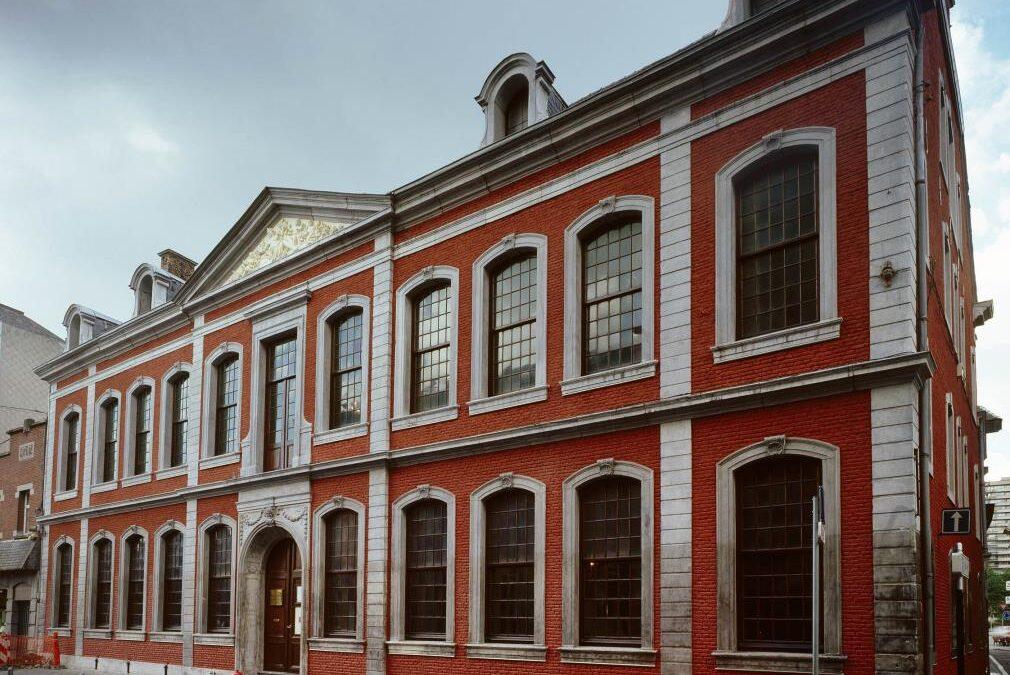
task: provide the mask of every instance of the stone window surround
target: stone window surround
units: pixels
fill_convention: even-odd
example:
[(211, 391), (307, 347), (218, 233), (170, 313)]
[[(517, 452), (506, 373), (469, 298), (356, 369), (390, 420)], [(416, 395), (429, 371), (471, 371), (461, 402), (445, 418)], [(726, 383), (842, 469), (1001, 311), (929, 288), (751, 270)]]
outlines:
[[(148, 628), (147, 611), (149, 587), (148, 583), (149, 573), (150, 537), (145, 529), (136, 525), (132, 525), (123, 532), (120, 538), (120, 550), (116, 580), (119, 591), (118, 596), (118, 624), (116, 628), (117, 639), (130, 639), (130, 635), (143, 639)], [(126, 624), (126, 607), (128, 599), (127, 586), (128, 578), (128, 548), (125, 542), (134, 535), (140, 535), (144, 543), (145, 565), (143, 599), (143, 621), (141, 629), (127, 629)]]
[[(390, 593), (389, 598), (390, 608), (388, 649), (390, 654), (415, 654), (450, 657), (455, 656), (454, 630), (455, 570), (455, 534), (456, 530), (455, 497), (450, 491), (431, 485), (420, 485), (396, 499), (392, 504), (391, 554)], [(406, 528), (405, 509), (416, 502), (429, 498), (446, 503), (447, 524), (446, 551), (446, 633), (444, 641), (405, 640)]]
[(956, 499), (955, 488), (956, 484), (955, 455), (955, 441), (954, 430), (955, 432), (953, 405), (953, 396), (951, 392), (946, 392), (945, 397), (945, 446), (946, 468), (946, 489), (947, 495), (952, 503), (956, 503)]
[[(123, 398), (120, 392), (114, 389), (107, 389), (96, 401), (95, 407), (94, 432), (94, 446), (95, 452), (92, 453), (92, 463), (91, 472), (92, 492), (97, 492), (114, 489), (118, 486), (117, 479), (119, 475), (119, 460), (120, 450), (123, 446), (123, 426), (122, 422), (123, 408)], [(113, 465), (113, 480), (101, 482), (99, 478), (104, 458), (105, 448), (104, 436), (105, 430), (105, 415), (104, 404), (111, 399), (115, 399), (117, 403), (117, 414), (119, 418), (119, 432), (116, 444), (116, 450)]]
[[(564, 300), (565, 304), (564, 335), (564, 378), (561, 384), (562, 396), (655, 376), (657, 368), (654, 346), (655, 300), (656, 291), (655, 274), (655, 250), (656, 228), (655, 201), (652, 197), (643, 195), (609, 196), (587, 210), (566, 228), (564, 234)], [(639, 363), (622, 366), (590, 374), (583, 374), (583, 320), (583, 245), (581, 239), (582, 233), (595, 226), (602, 218), (625, 212), (639, 214), (642, 225), (642, 332), (641, 349), (642, 359)]]
[[(241, 429), (243, 402), (243, 381), (244, 359), (243, 346), (236, 342), (224, 342), (211, 351), (205, 359), (204, 363), (201, 428), (200, 468), (207, 468), (239, 461), (241, 453)], [(239, 448), (234, 452), (217, 456), (213, 454), (216, 435), (216, 417), (218, 374), (218, 365), (231, 354), (237, 356), (238, 372), (237, 386), (238, 398), (236, 408), (236, 436)]]
[(504, 107), (509, 101), (500, 101), (503, 87), (507, 85), (511, 88), (515, 80), (522, 79), (526, 81), (528, 98), (527, 107), (527, 127), (531, 126), (547, 116), (547, 92), (541, 82), (552, 83), (553, 77), (546, 65), (535, 61), (529, 54), (517, 53), (505, 58), (489, 75), (476, 99), (485, 112), (485, 130), (482, 147), (502, 139), (506, 137)]
[[(586, 663), (612, 665), (651, 666), (655, 664), (653, 601), (654, 585), (654, 502), (655, 498), (653, 470), (636, 463), (608, 458), (600, 460), (573, 473), (563, 483), (562, 643), (561, 650), (561, 663)], [(578, 487), (596, 479), (609, 476), (624, 476), (638, 480), (641, 491), (641, 641), (639, 647), (606, 647), (581, 645), (579, 639), (580, 598), (579, 593), (579, 510)]]
[[(338, 494), (318, 507), (313, 514), (311, 543), (312, 565), (312, 579), (316, 587), (311, 590), (312, 601), (311, 645), (313, 649), (321, 648), (330, 651), (341, 648), (351, 651), (363, 651), (365, 632), (365, 571), (366, 507), (361, 502)], [(330, 637), (325, 634), (325, 597), (326, 529), (324, 521), (327, 516), (339, 510), (348, 510), (354, 513), (357, 519), (357, 538), (356, 547), (357, 561), (356, 584), (356, 607), (355, 638)]]
[[(414, 274), (396, 290), (395, 311), (395, 362), (392, 430), (397, 430), (454, 419), (458, 417), (457, 398), (457, 354), (459, 313), (458, 309), (459, 275), (457, 268), (443, 265), (428, 266)], [(451, 317), (449, 355), (449, 379), (448, 404), (440, 408), (417, 413), (411, 412), (412, 360), (411, 356), (413, 327), (413, 301), (411, 296), (418, 288), (437, 280), (449, 281), (449, 300)]]
[[(215, 513), (204, 519), (198, 529), (196, 596), (194, 630), (195, 638), (198, 643), (209, 644), (217, 644), (223, 641), (233, 643), (235, 627), (236, 572), (238, 568), (238, 530), (236, 520), (226, 515)], [(207, 628), (207, 606), (208, 578), (210, 570), (208, 538), (209, 530), (219, 525), (226, 525), (232, 532), (232, 564), (230, 586), (231, 610), (230, 633), (211, 633)]]
[[(171, 450), (173, 421), (172, 416), (172, 402), (174, 387), (172, 379), (181, 373), (185, 373), (189, 377), (190, 391), (187, 403), (188, 408), (187, 413), (188, 426), (187, 435), (193, 424), (197, 422), (199, 414), (199, 396), (194, 396), (192, 389), (192, 379), (194, 368), (189, 362), (177, 362), (164, 373), (161, 380), (161, 387), (158, 442), (159, 454), (157, 472), (161, 473), (178, 469), (184, 471), (189, 461), (188, 455), (179, 466), (173, 467), (169, 465)], [(193, 448), (187, 447), (187, 455), (193, 452)]]
[[(841, 329), (837, 306), (836, 131), (829, 127), (806, 127), (777, 131), (769, 134), (731, 160), (718, 171), (715, 178), (715, 230), (716, 234), (715, 273), (715, 344), (712, 349), (714, 362), (719, 363), (839, 338)], [(819, 245), (819, 318), (817, 322), (740, 340), (736, 337), (737, 285), (736, 216), (734, 179), (742, 172), (783, 149), (797, 147), (815, 147), (818, 155)]]
[(267, 355), (267, 342), (282, 335), (293, 333), (295, 337), (295, 425), (292, 452), (289, 468), (309, 464), (311, 460), (311, 426), (304, 419), (304, 388), (307, 304), (311, 294), (305, 291), (283, 299), (276, 304), (247, 315), (252, 322), (251, 336), (250, 373), (249, 432), (242, 442), (241, 476), (255, 475), (263, 472), (265, 441), (265, 410)]
[[(470, 500), (469, 611), (468, 656), (489, 659), (544, 661), (546, 657), (545, 624), (546, 487), (543, 482), (525, 476), (504, 473), (471, 492)], [(485, 617), (485, 592), (486, 512), (484, 500), (500, 491), (514, 487), (534, 494), (534, 632), (532, 644), (489, 643), (484, 639)]]
[(116, 538), (109, 532), (103, 529), (94, 534), (89, 540), (88, 547), (88, 561), (87, 565), (88, 573), (86, 592), (87, 596), (86, 600), (87, 616), (86, 624), (88, 628), (101, 634), (92, 635), (88, 637), (103, 637), (107, 639), (111, 637), (112, 627), (112, 612), (116, 604), (116, 594), (118, 581), (115, 569), (112, 570), (112, 582), (110, 606), (109, 628), (96, 628), (96, 606), (95, 601), (97, 578), (97, 571), (95, 549), (100, 540), (109, 540), (111, 545), (110, 558), (111, 564), (115, 567), (117, 561), (116, 554)]
[[(139, 376), (130, 385), (126, 392), (125, 398), (126, 404), (124, 424), (121, 423), (120, 445), (124, 463), (125, 474), (123, 478), (124, 484), (131, 479), (136, 478), (138, 482), (144, 482), (141, 478), (149, 478), (152, 471), (152, 465), (155, 437), (154, 427), (155, 423), (155, 401), (156, 393), (155, 380), (148, 376)], [(134, 450), (136, 430), (136, 391), (144, 386), (149, 387), (150, 423), (149, 439), (147, 452), (146, 471), (138, 474), (134, 474)], [(164, 417), (161, 424), (164, 426)]]
[[(473, 262), (472, 266), (471, 343), (471, 393), (468, 413), (472, 415), (547, 399), (546, 372), (547, 333), (546, 323), (548, 295), (547, 290), (547, 237), (541, 234), (522, 233), (509, 235), (493, 245)], [(491, 285), (490, 271), (502, 258), (520, 251), (534, 252), (537, 262), (535, 340), (536, 345), (535, 382), (534, 387), (489, 397), (490, 336)]]
[[(825, 508), (830, 513), (840, 514), (840, 452), (837, 447), (817, 440), (779, 436), (772, 436), (734, 452), (721, 460), (716, 467), (717, 549), (720, 553), (717, 562), (717, 595), (718, 599), (716, 665), (720, 668), (782, 672), (805, 672), (803, 668), (809, 669), (810, 655), (764, 652), (746, 652), (737, 650), (736, 591), (736, 502), (735, 471), (749, 463), (769, 457), (787, 455), (813, 458), (821, 461)], [(840, 525), (837, 519), (828, 518), (825, 522), (823, 557), (824, 578), (822, 583), (824, 608), (823, 621), (824, 636), (822, 666), (825, 672), (840, 672), (845, 658), (842, 653), (841, 572)]]
[[(73, 539), (67, 535), (62, 535), (53, 542), (52, 548), (51, 565), (50, 593), (49, 597), (53, 598), (51, 605), (51, 623), (54, 629), (58, 634), (68, 636), (70, 632), (70, 628), (73, 623), (75, 614), (74, 609), (74, 592), (76, 584), (74, 582), (74, 573), (76, 568), (75, 543)], [(71, 577), (69, 605), (70, 610), (68, 626), (57, 626), (57, 603), (59, 587), (59, 548), (65, 544), (70, 545)]]
[[(368, 432), (368, 409), (369, 395), (371, 311), (369, 298), (363, 295), (347, 294), (339, 297), (318, 314), (317, 322), (315, 390), (314, 444), (328, 443), (364, 435)], [(329, 422), (330, 405), (332, 393), (330, 387), (334, 332), (332, 322), (343, 314), (359, 310), (362, 315), (362, 336), (361, 359), (362, 382), (361, 421), (356, 424), (331, 428)]]
[[(66, 407), (59, 418), (57, 445), (56, 451), (57, 461), (55, 469), (56, 488), (54, 490), (54, 501), (59, 501), (76, 497), (77, 493), (77, 485), (81, 479), (81, 461), (83, 454), (82, 449), (84, 416), (81, 407), (75, 403)], [(68, 429), (67, 418), (73, 413), (77, 413), (77, 466), (75, 487), (70, 490), (63, 489), (65, 484), (67, 448), (65, 443)]]
[(162, 637), (163, 641), (166, 636), (181, 636), (182, 629), (169, 631), (164, 628), (163, 615), (164, 584), (163, 573), (165, 554), (164, 537), (171, 532), (178, 532), (183, 536), (184, 550), (185, 552), (185, 526), (180, 522), (173, 520), (168, 520), (155, 533), (153, 539), (154, 556), (153, 561), (153, 591), (151, 595), (153, 624), (152, 631), (166, 634)]

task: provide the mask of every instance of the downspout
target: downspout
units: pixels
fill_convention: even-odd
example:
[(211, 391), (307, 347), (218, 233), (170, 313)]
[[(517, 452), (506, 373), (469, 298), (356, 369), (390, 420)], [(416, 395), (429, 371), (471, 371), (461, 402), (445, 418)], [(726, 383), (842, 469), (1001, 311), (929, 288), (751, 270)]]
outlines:
[[(920, 13), (916, 25), (916, 42), (914, 72), (915, 119), (915, 175), (917, 271), (917, 347), (920, 352), (929, 351), (928, 327), (928, 288), (927, 279), (929, 256), (929, 232), (924, 105), (925, 89), (923, 56), (924, 48), (924, 30)], [(919, 390), (919, 505), (920, 541), (924, 607), (923, 645), (924, 673), (929, 675), (933, 672), (935, 623), (935, 588), (934, 555), (931, 516), (931, 488), (930, 467), (932, 463), (932, 421), (930, 387), (924, 381)]]

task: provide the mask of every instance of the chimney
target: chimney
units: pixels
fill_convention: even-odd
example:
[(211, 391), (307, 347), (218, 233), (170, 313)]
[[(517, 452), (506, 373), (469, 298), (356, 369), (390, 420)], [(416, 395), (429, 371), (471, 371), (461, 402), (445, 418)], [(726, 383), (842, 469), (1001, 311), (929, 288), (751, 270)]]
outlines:
[(23, 427), (22, 429), (24, 433), (28, 433), (35, 424), (35, 420), (32, 418), (26, 418), (23, 423)]
[(173, 249), (165, 249), (159, 253), (160, 259), (160, 265), (163, 270), (180, 278), (185, 281), (192, 275), (196, 267), (197, 263)]

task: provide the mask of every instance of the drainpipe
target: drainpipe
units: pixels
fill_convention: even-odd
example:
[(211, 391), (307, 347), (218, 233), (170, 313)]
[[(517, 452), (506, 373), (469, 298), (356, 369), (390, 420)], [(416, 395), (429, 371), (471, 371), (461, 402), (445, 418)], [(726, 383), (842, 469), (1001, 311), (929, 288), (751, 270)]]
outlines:
[[(928, 288), (927, 281), (929, 250), (929, 230), (926, 170), (924, 101), (925, 89), (923, 56), (924, 48), (924, 30), (920, 13), (916, 25), (916, 42), (914, 72), (915, 120), (915, 187), (917, 239), (917, 328), (918, 352), (929, 351), (928, 328)], [(934, 585), (934, 555), (931, 516), (931, 482), (929, 468), (932, 463), (931, 399), (925, 381), (919, 391), (919, 475), (920, 479), (919, 494), (920, 534), (924, 608), (923, 644), (924, 674), (931, 675), (933, 670), (935, 608)]]

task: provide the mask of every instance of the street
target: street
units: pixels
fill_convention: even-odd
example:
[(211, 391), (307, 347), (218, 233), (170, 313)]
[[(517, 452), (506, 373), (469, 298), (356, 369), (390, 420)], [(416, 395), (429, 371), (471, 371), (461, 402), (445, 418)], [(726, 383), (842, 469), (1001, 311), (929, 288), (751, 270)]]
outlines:
[(990, 644), (990, 672), (994, 675), (1008, 675), (1010, 672), (1010, 648), (1000, 647)]

